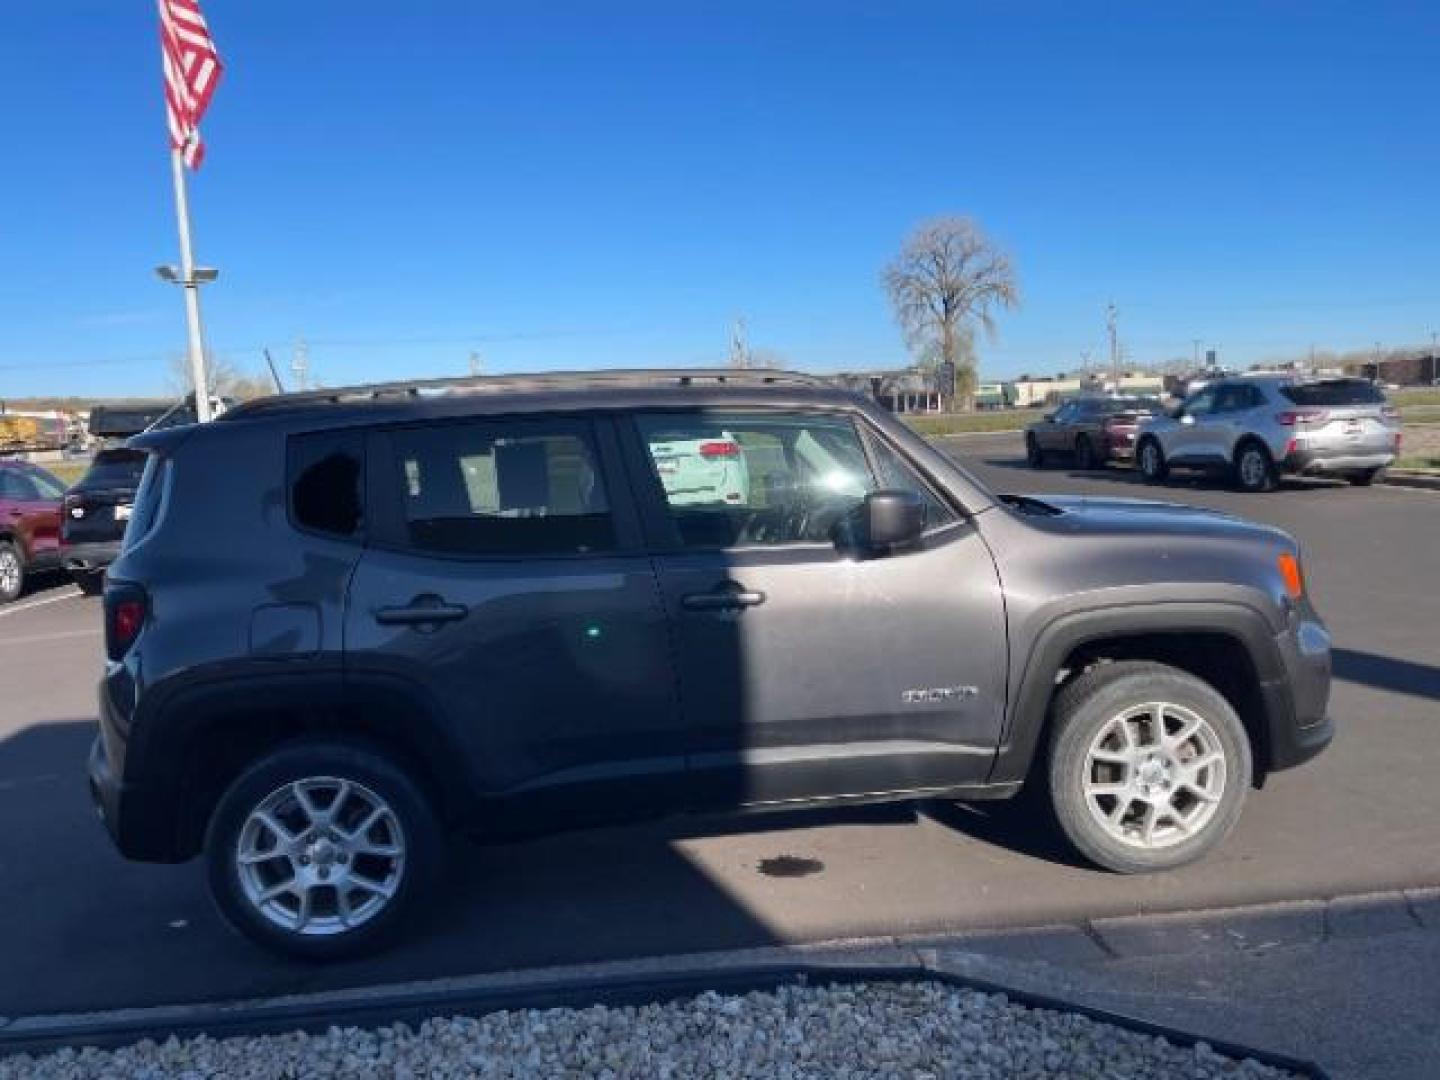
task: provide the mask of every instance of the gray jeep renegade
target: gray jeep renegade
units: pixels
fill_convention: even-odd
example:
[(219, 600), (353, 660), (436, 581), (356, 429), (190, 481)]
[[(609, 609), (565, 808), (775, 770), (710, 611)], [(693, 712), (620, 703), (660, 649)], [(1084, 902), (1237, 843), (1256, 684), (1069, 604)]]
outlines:
[(105, 588), (107, 664), (89, 773), (94, 798), (118, 847), (129, 858), (170, 863), (204, 854), (213, 893), (226, 920), (261, 943), (288, 953), (329, 958), (374, 948), (413, 911), (440, 870), (446, 830), (509, 836), (682, 811), (717, 812), (851, 800), (1010, 798), (1028, 784), (1078, 851), (1113, 872), (1157, 871), (1193, 862), (1222, 841), (1265, 774), (1302, 763), (1328, 743), (1329, 637), (1307, 597), (1296, 543), (1283, 532), (1209, 511), (1144, 501), (998, 496), (876, 405), (803, 376), (766, 372), (651, 371), (485, 378), (280, 395), (238, 407), (216, 422), (139, 436), (148, 461), (122, 551)]

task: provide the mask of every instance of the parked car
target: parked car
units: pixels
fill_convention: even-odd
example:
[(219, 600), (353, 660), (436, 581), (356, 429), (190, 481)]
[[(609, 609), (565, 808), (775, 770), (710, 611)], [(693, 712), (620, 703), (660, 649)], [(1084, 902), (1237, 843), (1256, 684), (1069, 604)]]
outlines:
[(1172, 467), (1229, 473), (1242, 490), (1260, 492), (1274, 488), (1283, 474), (1341, 477), (1362, 486), (1371, 484), (1397, 456), (1402, 441), (1399, 412), (1387, 403), (1382, 391), (1367, 380), (1352, 378), (1313, 378), (1266, 374), (1231, 378), (1211, 384), (1189, 398), (1175, 415), (1154, 417), (1141, 424), (1136, 452), (1142, 474), (1149, 482), (1162, 482)]
[(118, 554), (147, 457), (143, 451), (117, 447), (96, 452), (85, 475), (64, 494), (60, 531), (61, 561), (76, 584), (88, 595), (96, 595), (101, 591), (105, 570)]
[(1032, 468), (1042, 468), (1051, 457), (1058, 455), (1071, 459), (1077, 468), (1086, 470), (1100, 467), (1110, 461), (1125, 461), (1133, 457), (1135, 436), (1140, 420), (1161, 411), (1158, 399), (1137, 397), (1094, 397), (1073, 398), (1025, 430), (1026, 458)]
[(1057, 455), (1066, 456), (1080, 469), (1098, 468), (1110, 461), (1127, 461), (1135, 455), (1135, 433), (1141, 419), (1159, 412), (1162, 404), (1154, 397), (1075, 397), (1025, 429), (1025, 459), (1032, 468), (1044, 468), (1045, 462)]
[[(1285, 532), (1206, 510), (1127, 500), (998, 496), (874, 403), (802, 376), (726, 370), (489, 378), (289, 394), (241, 405), (216, 422), (137, 436), (149, 459), (103, 600), (107, 658), (89, 774), (93, 797), (118, 848), (131, 859), (176, 863), (204, 853), (211, 891), (228, 922), (264, 945), (299, 956), (334, 957), (373, 949), (415, 908), (439, 871), (445, 830), (510, 837), (685, 811), (743, 811), (849, 801), (1004, 799), (1039, 784), (1068, 840), (1095, 864), (1124, 874), (1184, 866), (1215, 848), (1234, 826), (1252, 784), (1312, 757), (1328, 743), (1329, 636), (1307, 596), (1297, 545)], [(746, 463), (747, 485), (716, 484), (706, 500), (666, 484), (666, 446), (732, 443)]]
[(34, 573), (56, 569), (59, 565), (59, 538), (60, 504), (64, 483), (42, 468), (21, 460), (0, 459), (0, 603), (10, 603), (21, 595), (26, 577)]
[(746, 457), (730, 433), (722, 431), (714, 438), (688, 438), (689, 432), (668, 433), (660, 431), (651, 436), (649, 450), (668, 499), (674, 505), (689, 505), (719, 503), (740, 504), (749, 496), (749, 481)]

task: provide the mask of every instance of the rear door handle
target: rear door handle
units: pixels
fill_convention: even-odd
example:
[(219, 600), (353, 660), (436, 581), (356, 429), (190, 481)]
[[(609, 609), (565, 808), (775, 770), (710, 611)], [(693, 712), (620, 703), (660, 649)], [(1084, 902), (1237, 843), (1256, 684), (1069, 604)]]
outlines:
[(744, 589), (738, 586), (731, 586), (718, 589), (710, 592), (688, 594), (681, 597), (682, 608), (693, 611), (726, 611), (754, 607), (764, 603), (767, 597), (764, 592)]
[(468, 609), (462, 605), (448, 603), (438, 596), (427, 595), (416, 597), (409, 605), (385, 607), (374, 610), (374, 618), (382, 625), (393, 625), (422, 627), (435, 627), (443, 623), (458, 621), (468, 613)]

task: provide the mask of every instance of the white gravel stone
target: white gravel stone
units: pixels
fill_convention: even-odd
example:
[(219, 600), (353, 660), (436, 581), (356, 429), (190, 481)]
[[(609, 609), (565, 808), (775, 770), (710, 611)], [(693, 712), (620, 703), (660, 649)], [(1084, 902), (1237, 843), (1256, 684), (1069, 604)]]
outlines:
[(1077, 1014), (1026, 1008), (994, 995), (927, 983), (788, 988), (740, 996), (711, 993), (665, 1005), (492, 1013), (480, 1018), (433, 1018), (414, 1030), (402, 1023), (374, 1030), (332, 1028), (322, 1034), (142, 1042), (115, 1051), (77, 1050), (0, 1059), (0, 1080), (107, 1078), (146, 1080), (396, 1078), (423, 1080), (456, 1077), (505, 1078), (782, 1078), (964, 1078), (970, 1080), (1067, 1077), (1102, 1080), (1265, 1080), (1292, 1075), (1251, 1060), (1239, 1061), (1220, 1055), (1203, 1042), (1191, 1048), (1090, 1020)]

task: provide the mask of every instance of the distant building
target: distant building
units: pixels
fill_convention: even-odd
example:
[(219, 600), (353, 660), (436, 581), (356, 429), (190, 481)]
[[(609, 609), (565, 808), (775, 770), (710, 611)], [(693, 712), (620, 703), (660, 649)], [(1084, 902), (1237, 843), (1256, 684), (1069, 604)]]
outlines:
[(941, 395), (930, 373), (912, 368), (905, 369), (850, 372), (825, 377), (826, 381), (857, 393), (865, 394), (890, 411), (898, 413), (939, 412), (943, 404)]

